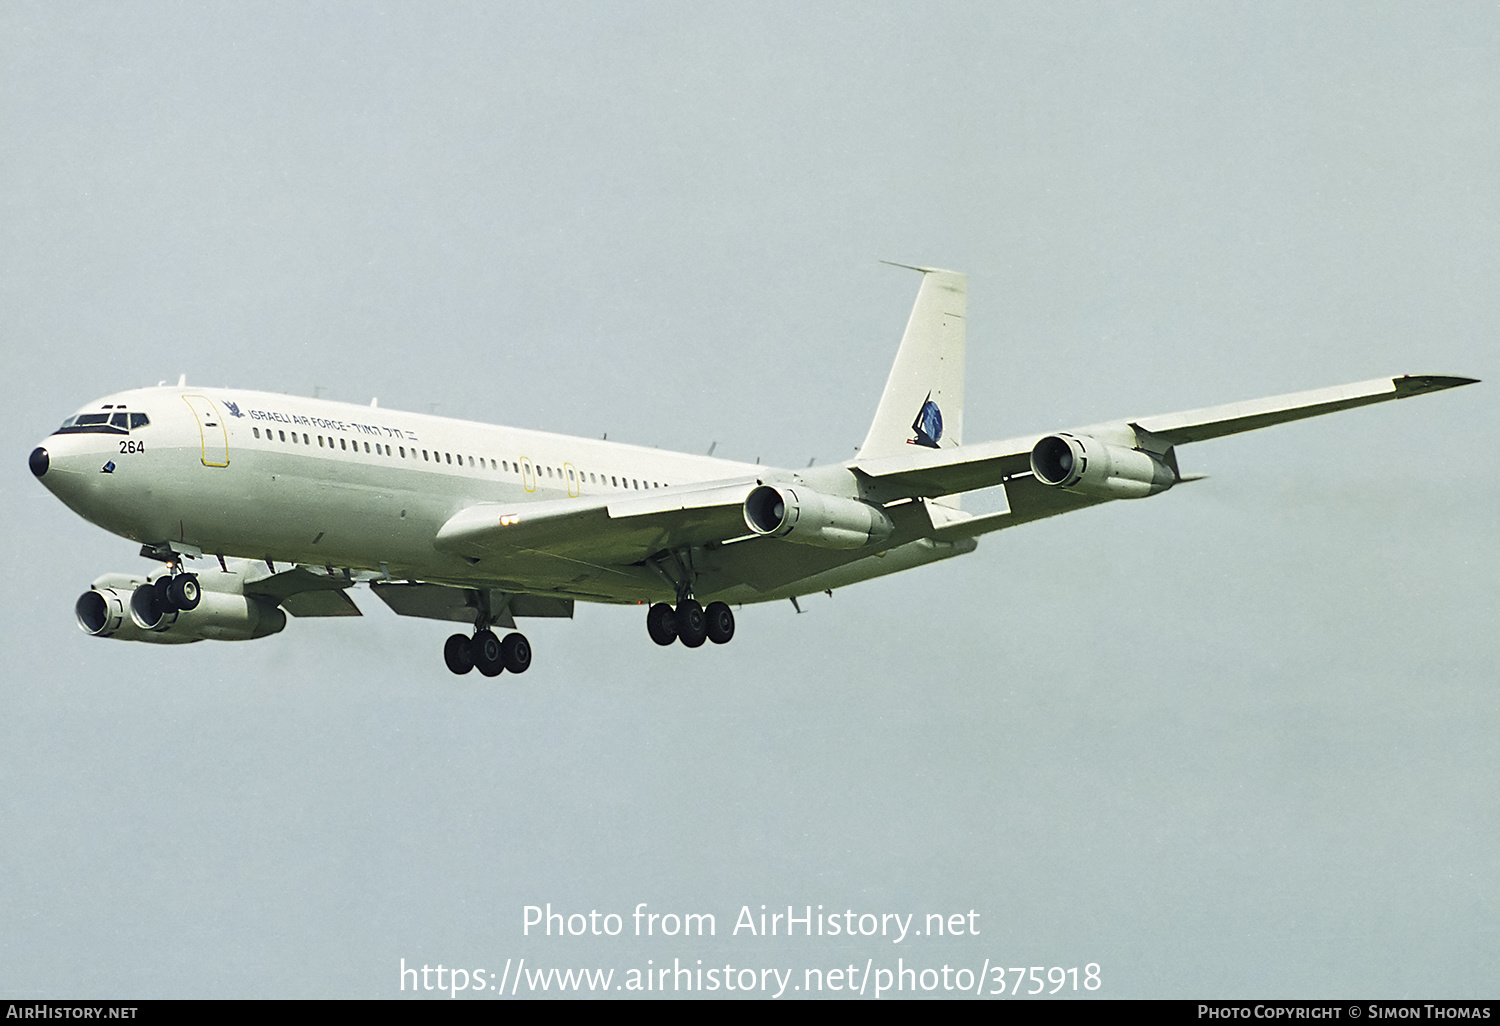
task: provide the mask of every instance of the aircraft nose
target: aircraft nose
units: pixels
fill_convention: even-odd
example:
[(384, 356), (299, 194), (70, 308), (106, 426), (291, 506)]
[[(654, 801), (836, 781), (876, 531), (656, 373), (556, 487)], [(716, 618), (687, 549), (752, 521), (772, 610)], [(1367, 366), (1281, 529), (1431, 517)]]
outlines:
[(39, 446), (32, 451), (29, 458), (29, 466), (32, 472), (37, 478), (41, 478), (47, 473), (50, 466), (50, 457), (48, 451), (43, 447)]

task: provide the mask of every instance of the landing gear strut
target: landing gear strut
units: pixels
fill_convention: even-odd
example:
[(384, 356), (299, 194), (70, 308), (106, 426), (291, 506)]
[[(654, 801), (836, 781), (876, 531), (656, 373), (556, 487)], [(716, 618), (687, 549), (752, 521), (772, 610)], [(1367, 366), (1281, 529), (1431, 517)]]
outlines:
[(525, 636), (515, 631), (500, 639), (489, 628), (481, 628), (470, 638), (462, 634), (454, 634), (447, 639), (444, 648), (444, 659), (449, 671), (461, 676), (476, 668), (485, 676), (494, 677), (507, 670), (513, 673), (524, 673), (531, 665), (531, 648)]

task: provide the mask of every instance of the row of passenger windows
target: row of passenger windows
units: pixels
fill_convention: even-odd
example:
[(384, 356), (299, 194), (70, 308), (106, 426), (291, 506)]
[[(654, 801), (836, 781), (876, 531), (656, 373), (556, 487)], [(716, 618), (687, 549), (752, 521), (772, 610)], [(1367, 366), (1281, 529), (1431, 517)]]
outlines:
[[(333, 449), (336, 440), (340, 451), (362, 452), (404, 459), (418, 459), (418, 452), (423, 461), (520, 474), (523, 469), (519, 461), (479, 458), (457, 454), (391, 445), (380, 442), (374, 443), (340, 437), (316, 435), (316, 444), (321, 448)], [(539, 480), (544, 472), (548, 479), (562, 480), (565, 476), (570, 489), (585, 483), (635, 490), (668, 487), (666, 483), (581, 471), (571, 467), (564, 468), (532, 464), (532, 471)], [(265, 441), (312, 446), (314, 437), (306, 433), (267, 428), (264, 432)], [(255, 439), (262, 439), (262, 428), (252, 427)]]

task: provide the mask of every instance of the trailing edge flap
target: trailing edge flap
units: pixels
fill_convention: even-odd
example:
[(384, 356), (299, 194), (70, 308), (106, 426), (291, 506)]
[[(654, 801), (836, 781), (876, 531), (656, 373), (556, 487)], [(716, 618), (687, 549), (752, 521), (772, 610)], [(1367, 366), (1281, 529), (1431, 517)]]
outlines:
[(361, 612), (346, 592), (338, 590), (300, 592), (289, 596), (279, 604), (289, 613), (298, 617), (321, 617), (362, 616)]
[(474, 623), (482, 607), (500, 613), (493, 625), (508, 628), (516, 626), (513, 617), (572, 617), (574, 605), (573, 599), (529, 594), (513, 594), (491, 589), (481, 590), (426, 583), (373, 582), (371, 587), (377, 596), (399, 615), (469, 623)]
[(344, 591), (353, 585), (353, 579), (344, 573), (331, 573), (325, 570), (300, 565), (254, 580), (245, 580), (244, 594), (268, 598), (279, 604), (290, 614), (300, 617), (362, 616), (357, 606)]
[(754, 478), (707, 486), (655, 490), (639, 495), (506, 503), (483, 503), (466, 508), (449, 519), (438, 532), (433, 544), (440, 550), (476, 558), (489, 555), (544, 554), (603, 566), (632, 564), (662, 550), (687, 545), (700, 545), (746, 535), (742, 509), (745, 498), (755, 486)]

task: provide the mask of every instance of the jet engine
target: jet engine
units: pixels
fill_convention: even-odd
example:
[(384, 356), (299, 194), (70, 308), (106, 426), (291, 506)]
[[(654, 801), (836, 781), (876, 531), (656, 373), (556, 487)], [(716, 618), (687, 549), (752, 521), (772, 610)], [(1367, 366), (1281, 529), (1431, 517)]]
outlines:
[(743, 512), (746, 524), (754, 534), (828, 548), (853, 549), (880, 542), (894, 533), (894, 525), (888, 515), (879, 508), (853, 499), (824, 495), (800, 485), (760, 485), (751, 492), (744, 502)]
[(286, 614), (272, 601), (235, 592), (202, 589), (196, 607), (183, 611), (161, 603), (161, 591), (153, 581), (108, 574), (80, 596), (74, 607), (81, 629), (93, 636), (166, 644), (187, 643), (202, 640), (248, 640), (277, 633), (286, 626)]
[(1038, 441), (1031, 452), (1030, 465), (1036, 479), (1052, 487), (1068, 488), (1081, 493), (1112, 499), (1145, 497), (1168, 489), (1178, 481), (1178, 475), (1162, 457), (1142, 450), (1107, 444), (1091, 436), (1060, 433), (1047, 436)]

